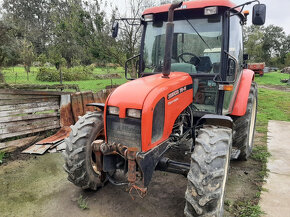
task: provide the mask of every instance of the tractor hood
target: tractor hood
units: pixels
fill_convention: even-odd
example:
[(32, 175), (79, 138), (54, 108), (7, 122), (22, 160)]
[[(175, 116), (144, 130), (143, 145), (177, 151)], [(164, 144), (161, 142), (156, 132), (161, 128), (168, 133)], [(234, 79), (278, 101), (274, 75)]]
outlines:
[(165, 91), (164, 86), (170, 86), (174, 85), (178, 86), (178, 84), (192, 78), (186, 73), (182, 72), (172, 72), (169, 78), (163, 78), (161, 74), (152, 75), (137, 79), (126, 83), (117, 88), (110, 96), (107, 102), (107, 106), (115, 106), (120, 108), (127, 108), (142, 109), (144, 101), (149, 94), (155, 89), (162, 85), (163, 92)]

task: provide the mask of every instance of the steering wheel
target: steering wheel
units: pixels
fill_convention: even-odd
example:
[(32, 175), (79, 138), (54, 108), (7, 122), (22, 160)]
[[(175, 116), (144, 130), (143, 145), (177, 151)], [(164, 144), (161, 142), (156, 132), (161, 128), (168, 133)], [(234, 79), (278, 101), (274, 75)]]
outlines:
[[(178, 60), (180, 63), (180, 58), (183, 62), (187, 63), (197, 66), (199, 64), (200, 60), (200, 58), (196, 55), (192, 53), (187, 52), (183, 52), (185, 53), (180, 53), (182, 54), (178, 55)], [(184, 55), (188, 55), (193, 57), (189, 59), (191, 60), (189, 62), (185, 61), (183, 57)]]

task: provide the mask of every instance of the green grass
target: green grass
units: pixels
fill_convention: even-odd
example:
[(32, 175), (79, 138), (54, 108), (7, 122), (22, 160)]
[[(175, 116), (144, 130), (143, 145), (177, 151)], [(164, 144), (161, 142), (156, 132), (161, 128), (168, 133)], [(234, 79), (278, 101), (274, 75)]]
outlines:
[(85, 209), (89, 209), (88, 205), (87, 198), (83, 198), (83, 197), (81, 194), (80, 197), (79, 197), (77, 202), (80, 209), (85, 210)]
[(282, 79), (289, 79), (290, 77), (290, 75), (288, 74), (283, 74), (279, 72), (281, 71), (277, 71), (277, 72), (264, 73), (264, 76), (262, 77), (257, 76), (256, 75), (255, 80), (258, 84), (265, 85), (284, 85), (286, 86), (288, 84), (282, 83), (279, 81)]
[(5, 156), (5, 152), (0, 152), (0, 164), (4, 163), (3, 162), (3, 160)]
[(262, 88), (259, 88), (258, 97), (259, 102), (258, 103), (257, 127), (257, 132), (267, 132), (267, 124), (269, 120), (271, 120), (290, 121), (290, 92), (285, 92), (277, 90), (270, 90)]
[[(124, 83), (127, 81), (124, 77), (124, 70), (121, 66), (116, 68), (95, 68), (93, 72), (95, 74), (103, 74), (116, 73), (121, 75), (123, 77), (120, 79), (112, 79), (94, 80), (76, 81), (62, 82), (65, 84), (78, 84), (81, 91), (98, 91), (103, 89), (107, 86), (112, 84), (115, 85), (115, 84), (119, 85)], [(51, 84), (59, 84), (59, 82), (44, 82), (36, 80), (38, 69), (37, 67), (31, 67), (31, 73), (29, 73), (29, 79), (27, 79), (27, 75), (24, 69), (24, 67), (8, 67), (10, 68), (6, 68), (1, 72), (4, 74), (5, 80), (8, 84), (46, 84), (44, 85)]]
[(237, 205), (237, 210), (239, 210), (239, 217), (259, 217), (265, 214), (261, 209), (259, 205), (252, 204), (250, 201), (245, 201), (247, 202), (241, 202), (238, 204)]

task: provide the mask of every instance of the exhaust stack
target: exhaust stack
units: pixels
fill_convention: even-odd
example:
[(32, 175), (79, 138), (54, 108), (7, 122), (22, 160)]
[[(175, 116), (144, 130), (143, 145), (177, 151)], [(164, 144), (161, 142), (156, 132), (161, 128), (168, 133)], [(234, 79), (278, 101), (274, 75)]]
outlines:
[(164, 60), (164, 64), (162, 72), (164, 78), (169, 78), (170, 73), (171, 69), (172, 48), (173, 41), (174, 25), (173, 21), (174, 19), (174, 10), (177, 8), (182, 7), (180, 6), (184, 3), (182, 2), (178, 3), (171, 4), (171, 5), (168, 12), (168, 21), (166, 25), (166, 34), (165, 49)]

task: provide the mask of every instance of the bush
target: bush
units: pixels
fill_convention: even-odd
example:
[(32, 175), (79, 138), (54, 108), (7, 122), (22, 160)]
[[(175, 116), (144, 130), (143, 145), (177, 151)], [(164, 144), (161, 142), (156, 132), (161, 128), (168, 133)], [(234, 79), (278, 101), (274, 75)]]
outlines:
[[(90, 80), (94, 79), (93, 72), (94, 67), (79, 66), (78, 67), (68, 68), (62, 68), (62, 77), (63, 81), (75, 81), (86, 80)], [(60, 75), (59, 71), (53, 68), (46, 68), (42, 67), (44, 68), (40, 68), (38, 73), (36, 79), (40, 81), (44, 81), (55, 82), (60, 81)]]
[(60, 77), (59, 72), (55, 69), (47, 68), (43, 67), (41, 68), (40, 68), (38, 73), (36, 77), (36, 79), (40, 81), (44, 81), (55, 82), (60, 81)]

